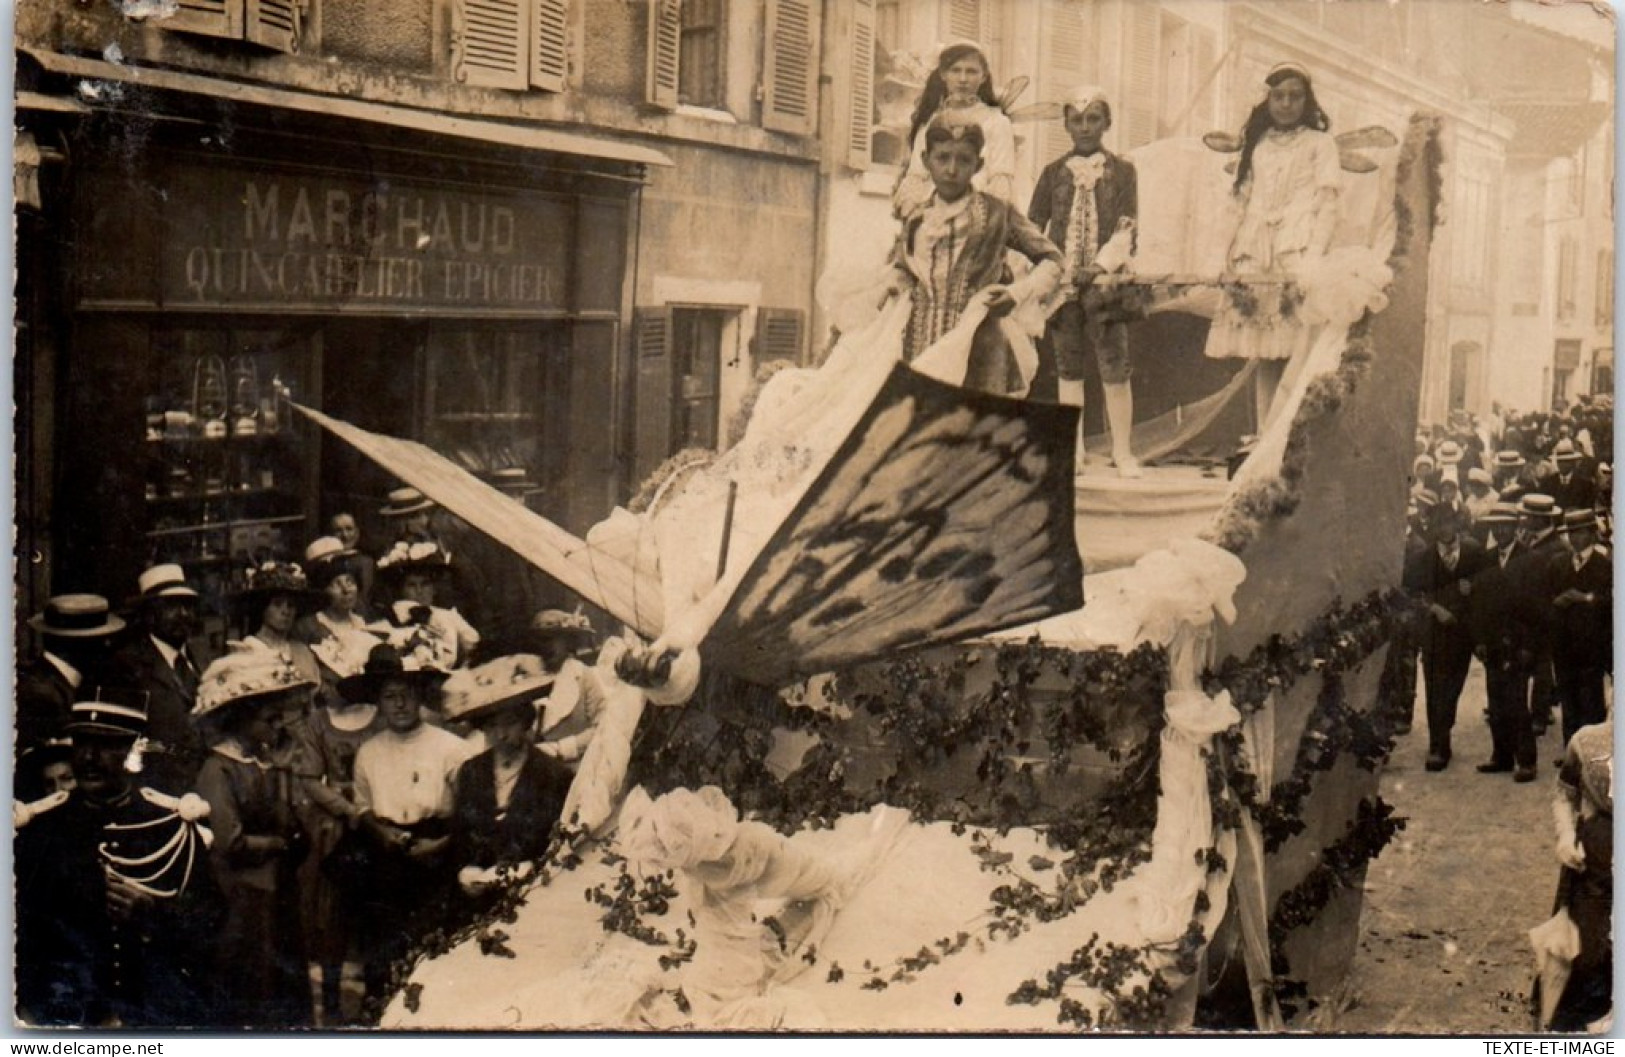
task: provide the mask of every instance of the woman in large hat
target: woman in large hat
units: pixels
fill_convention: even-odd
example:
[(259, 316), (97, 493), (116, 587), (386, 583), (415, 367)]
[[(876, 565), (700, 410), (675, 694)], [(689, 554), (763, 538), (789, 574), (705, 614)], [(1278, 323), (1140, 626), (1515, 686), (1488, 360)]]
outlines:
[(377, 570), (380, 581), (393, 600), (382, 619), (368, 627), (403, 653), (417, 658), (419, 666), (446, 671), (469, 664), (481, 641), (481, 635), (455, 608), (436, 605), (440, 587), (453, 573), (450, 556), (439, 544), (431, 541), (415, 542), (399, 541), (378, 561)]
[(559, 820), (572, 778), (568, 768), (535, 748), (533, 742), (540, 702), (553, 686), (553, 677), (540, 669), (533, 658), (514, 655), (454, 675), (444, 689), (444, 710), (448, 722), (467, 722), (480, 731), (488, 748), (461, 766), (455, 781), (453, 824), (453, 860), (460, 867), (459, 880), (465, 892), (476, 897), (490, 887), (500, 868), (536, 860), (546, 852), (555, 822)]
[(296, 874), (310, 847), (296, 816), (293, 772), (282, 764), (295, 731), (302, 723), (316, 681), (281, 655), (266, 649), (234, 643), (228, 653), (204, 670), (193, 715), (211, 736), (212, 747), (197, 777), (197, 791), (210, 804), (210, 823), (215, 835), (210, 861), (228, 906), (228, 916), (218, 941), (218, 974), (227, 998), (226, 1022), (240, 1026), (280, 1027), (310, 1024), (311, 1018)]
[(242, 640), (245, 645), (275, 654), (293, 666), (312, 684), (320, 684), (320, 670), (314, 653), (296, 630), (300, 618), (316, 612), (326, 600), (324, 594), (312, 588), (302, 568), (294, 563), (270, 561), (248, 571), (241, 587), (230, 599), (243, 631), (253, 628)]

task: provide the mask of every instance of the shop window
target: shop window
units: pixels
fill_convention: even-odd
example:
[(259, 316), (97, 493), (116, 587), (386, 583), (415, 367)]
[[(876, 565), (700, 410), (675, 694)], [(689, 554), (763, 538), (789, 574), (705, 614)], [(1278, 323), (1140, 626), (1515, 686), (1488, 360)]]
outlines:
[(178, 0), (173, 13), (155, 23), (168, 31), (242, 40), (279, 51), (293, 53), (300, 51), (303, 41), (307, 0)]
[(277, 329), (178, 328), (153, 330), (153, 369), (145, 399), (144, 497), (147, 513), (146, 562), (177, 562), (186, 567), (210, 610), (221, 613), (234, 574), (264, 560), (296, 558), (306, 539), (311, 510), (312, 446), (305, 443), (306, 426), (293, 420), (283, 393), (300, 400), (312, 356), (308, 337)]
[(567, 0), (455, 0), (452, 9), (452, 76), (459, 82), (478, 87), (524, 90), (533, 87), (556, 92), (564, 91), (567, 68)]

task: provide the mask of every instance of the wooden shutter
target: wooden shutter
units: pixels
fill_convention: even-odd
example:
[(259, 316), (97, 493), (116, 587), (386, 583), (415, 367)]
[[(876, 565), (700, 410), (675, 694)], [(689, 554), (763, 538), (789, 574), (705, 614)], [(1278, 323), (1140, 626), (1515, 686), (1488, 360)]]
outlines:
[(1124, 122), (1118, 149), (1128, 150), (1156, 139), (1159, 99), (1157, 71), (1160, 46), (1160, 10), (1156, 5), (1136, 3), (1129, 6), (1128, 45), (1123, 54), (1124, 72), (1122, 94)]
[(986, 24), (983, 0), (948, 0), (942, 11), (942, 25), (945, 41), (950, 43), (962, 40), (972, 40), (986, 47), (992, 43), (985, 36)]
[(679, 75), (679, 59), (681, 39), (681, 6), (679, 0), (648, 0), (647, 69), (645, 100), (648, 104), (665, 109), (675, 109), (678, 103)]
[(763, 128), (800, 135), (812, 135), (816, 126), (819, 21), (816, 0), (768, 0), (766, 8), (766, 41), (764, 51)]
[(754, 344), (754, 352), (757, 365), (771, 361), (788, 361), (795, 364), (802, 363), (805, 326), (805, 313), (797, 309), (762, 308), (758, 312), (756, 337)]
[(452, 55), (454, 79), (469, 86), (524, 90), (529, 84), (530, 0), (456, 0), (453, 7)]
[(250, 42), (287, 53), (298, 53), (302, 24), (301, 0), (246, 0), (244, 38)]
[(244, 0), (179, 0), (175, 13), (158, 23), (166, 30), (229, 38), (242, 38), (243, 32)]
[(853, 19), (848, 54), (850, 64), (849, 95), (847, 102), (845, 139), (847, 164), (856, 169), (867, 169), (872, 162), (871, 148), (874, 128), (876, 45), (876, 17), (875, 0), (853, 0)]
[(1214, 107), (1217, 66), (1217, 44), (1212, 30), (1201, 26), (1192, 26), (1194, 46), (1192, 78), (1195, 84), (1193, 97), (1187, 105), (1188, 116), (1179, 131), (1183, 134), (1201, 134), (1214, 126)]
[(554, 92), (564, 92), (567, 72), (567, 44), (568, 40), (567, 17), (568, 0), (533, 0), (529, 80), (532, 86)]
[[(1094, 51), (1097, 36), (1087, 31), (1086, 22), (1094, 8), (1070, 0), (1047, 0), (1044, 11), (1044, 65), (1042, 69), (1043, 99), (1050, 102), (1066, 100), (1077, 86), (1096, 83), (1097, 73)], [(1043, 162), (1067, 154), (1072, 149), (1071, 140), (1061, 119), (1057, 118), (1047, 122), (1042, 129)]]
[(635, 412), (635, 480), (642, 481), (672, 454), (672, 407), (673, 401), (672, 338), (673, 327), (672, 310), (668, 307), (637, 309), (634, 315), (632, 340), (636, 371)]

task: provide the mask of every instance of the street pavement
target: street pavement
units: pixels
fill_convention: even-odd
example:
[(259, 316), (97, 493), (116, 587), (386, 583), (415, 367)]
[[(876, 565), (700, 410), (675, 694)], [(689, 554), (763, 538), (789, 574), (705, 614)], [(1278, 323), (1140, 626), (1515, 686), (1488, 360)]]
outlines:
[(1486, 1035), (1533, 1030), (1528, 1003), (1534, 963), (1525, 932), (1550, 916), (1559, 869), (1553, 855), (1552, 799), (1557, 786), (1553, 761), (1562, 754), (1556, 725), (1539, 740), (1538, 780), (1516, 785), (1509, 774), (1484, 775), (1474, 769), (1490, 757), (1483, 671), (1475, 661), (1460, 703), (1451, 764), (1443, 773), (1427, 773), (1423, 767), (1427, 744), (1423, 690), (1419, 679), (1413, 731), (1400, 739), (1381, 779), (1380, 795), (1408, 820), (1406, 827), (1369, 867), (1360, 925), (1360, 943), (1346, 988), (1323, 1014), (1324, 1029), (1339, 1033), (1426, 1033)]

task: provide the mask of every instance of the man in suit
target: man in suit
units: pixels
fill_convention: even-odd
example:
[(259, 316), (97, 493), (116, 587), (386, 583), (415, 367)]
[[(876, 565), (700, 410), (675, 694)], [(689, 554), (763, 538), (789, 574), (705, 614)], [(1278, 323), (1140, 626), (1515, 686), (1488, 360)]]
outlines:
[(98, 684), (111, 637), (124, 628), (124, 621), (111, 613), (107, 599), (95, 594), (66, 594), (50, 598), (44, 610), (27, 621), (41, 635), (42, 651), (37, 659), (19, 671), (16, 692), (16, 743), (19, 750), (35, 747), (61, 734), (70, 716), (71, 707), (81, 687), (88, 690)]
[(1536, 779), (1536, 746), (1529, 709), (1528, 694), (1529, 671), (1527, 663), (1521, 659), (1515, 610), (1517, 605), (1507, 571), (1518, 550), (1516, 535), (1520, 515), (1515, 504), (1498, 503), (1480, 520), (1488, 534), (1485, 566), (1473, 581), (1469, 611), (1475, 652), (1485, 668), (1488, 715), (1493, 747), (1490, 760), (1476, 768), (1481, 773), (1513, 773), (1515, 782), (1526, 783)]
[(1513, 603), (1513, 616), (1520, 654), (1528, 671), (1528, 696), (1533, 732), (1538, 739), (1548, 728), (1555, 697), (1550, 644), (1550, 619), (1544, 585), (1547, 569), (1555, 554), (1562, 550), (1561, 535), (1556, 531), (1564, 514), (1551, 497), (1538, 493), (1529, 493), (1519, 502), (1520, 522), (1515, 544), (1516, 551), (1507, 568), (1508, 585)]
[(144, 571), (138, 579), (138, 595), (130, 602), (138, 616), (143, 634), (115, 655), (104, 680), (110, 686), (126, 687), (146, 695), (150, 781), (167, 792), (180, 793), (189, 790), (207, 750), (191, 719), (201, 667), (190, 653), (189, 641), (197, 628), (198, 592), (188, 583), (180, 565), (162, 563)]
[(1451, 732), (1455, 723), (1457, 704), (1473, 657), (1473, 640), (1468, 618), (1472, 580), (1484, 566), (1483, 547), (1464, 533), (1461, 515), (1451, 508), (1437, 506), (1426, 521), (1429, 545), (1406, 572), (1405, 585), (1425, 608), (1421, 630), (1421, 663), (1426, 695), (1426, 709), (1429, 731), (1429, 752), (1425, 764), (1427, 771), (1443, 771), (1451, 760)]
[(1554, 446), (1551, 456), (1556, 465), (1556, 471), (1540, 480), (1537, 491), (1552, 496), (1555, 503), (1566, 512), (1593, 509), (1597, 492), (1595, 479), (1585, 465), (1586, 459), (1570, 439), (1564, 438)]
[(1611, 671), (1612, 643), (1612, 560), (1597, 544), (1597, 526), (1594, 511), (1583, 509), (1569, 512), (1564, 518), (1564, 537), (1568, 547), (1551, 558), (1545, 590), (1551, 616), (1550, 638), (1557, 698), (1562, 708), (1562, 732), (1565, 745), (1581, 727), (1603, 722), (1607, 717), (1604, 699), (1604, 674)]

